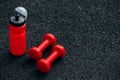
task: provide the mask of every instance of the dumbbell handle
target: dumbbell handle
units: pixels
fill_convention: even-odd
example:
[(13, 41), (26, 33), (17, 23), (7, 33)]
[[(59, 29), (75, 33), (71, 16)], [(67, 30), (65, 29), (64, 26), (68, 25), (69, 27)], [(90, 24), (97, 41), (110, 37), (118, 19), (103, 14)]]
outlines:
[(59, 52), (56, 50), (52, 52), (46, 59), (47, 62), (51, 64), (56, 58), (57, 60), (58, 55), (59, 57)]
[(50, 41), (48, 40), (44, 40), (38, 47), (39, 50), (42, 51), (50, 44)]

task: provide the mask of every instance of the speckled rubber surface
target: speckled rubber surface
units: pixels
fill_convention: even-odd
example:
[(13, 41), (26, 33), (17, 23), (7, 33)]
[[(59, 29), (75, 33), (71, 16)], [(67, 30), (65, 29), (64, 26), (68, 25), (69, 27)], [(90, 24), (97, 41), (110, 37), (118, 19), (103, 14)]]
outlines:
[[(0, 80), (119, 80), (120, 78), (120, 0), (31, 0), (0, 0)], [(14, 10), (17, 6), (21, 6), (25, 7), (28, 11), (27, 28), (27, 51), (30, 47), (38, 45), (42, 40), (43, 35), (49, 32), (54, 34), (57, 38), (57, 43), (61, 44), (62, 45), (67, 49), (67, 53), (65, 57), (62, 59), (58, 59), (52, 64), (52, 68), (48, 74), (44, 74), (40, 72), (36, 69), (36, 62), (30, 59), (27, 52), (26, 53), (26, 54), (20, 57), (16, 57), (12, 56), (9, 52), (9, 39), (8, 30), (9, 32), (8, 26), (9, 18), (14, 14)], [(52, 49), (49, 48), (44, 52), (43, 57), (47, 57)]]

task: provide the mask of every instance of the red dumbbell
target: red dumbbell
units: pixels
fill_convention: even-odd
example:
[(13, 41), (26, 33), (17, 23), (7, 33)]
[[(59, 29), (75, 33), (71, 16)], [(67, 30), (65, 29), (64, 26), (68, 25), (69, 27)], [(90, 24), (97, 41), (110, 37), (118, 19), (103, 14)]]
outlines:
[(36, 65), (38, 69), (42, 72), (46, 73), (47, 71), (48, 73), (51, 67), (51, 64), (55, 59), (59, 57), (59, 58), (63, 58), (61, 57), (65, 56), (66, 52), (65, 48), (63, 46), (59, 45), (55, 45), (52, 49), (52, 52), (46, 59), (42, 59), (38, 60), (37, 64)]
[(50, 45), (54, 45), (56, 42), (56, 37), (52, 34), (48, 33), (46, 34), (45, 34), (43, 38), (43, 42), (37, 47), (33, 47), (29, 49), (28, 54), (30, 57), (31, 58), (35, 60), (36, 60), (40, 59), (42, 55), (42, 51), (47, 47)]

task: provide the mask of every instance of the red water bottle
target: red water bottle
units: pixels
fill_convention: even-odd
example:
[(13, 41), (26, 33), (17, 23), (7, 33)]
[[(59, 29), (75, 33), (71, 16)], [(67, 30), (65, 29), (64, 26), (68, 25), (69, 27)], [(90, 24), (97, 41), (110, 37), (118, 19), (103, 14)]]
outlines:
[(15, 10), (19, 13), (15, 16), (10, 17), (9, 27), (9, 31), (10, 45), (10, 51), (12, 55), (19, 56), (23, 55), (26, 51), (26, 24), (27, 12), (25, 8), (21, 7), (17, 7)]

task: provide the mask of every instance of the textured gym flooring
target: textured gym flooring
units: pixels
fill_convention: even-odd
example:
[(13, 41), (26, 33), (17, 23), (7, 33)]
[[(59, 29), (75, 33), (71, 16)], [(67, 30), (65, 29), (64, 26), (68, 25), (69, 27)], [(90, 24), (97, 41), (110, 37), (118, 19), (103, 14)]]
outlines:
[[(120, 0), (0, 0), (0, 80), (120, 80)], [(22, 6), (26, 8), (28, 12), (28, 18), (26, 22), (27, 24), (27, 50), (33, 46), (37, 46), (42, 40), (43, 35), (49, 32), (54, 34), (57, 38), (57, 43), (62, 45), (67, 49), (67, 53), (65, 57), (61, 59), (57, 59), (52, 65), (50, 72), (46, 74), (44, 74), (40, 72), (36, 69), (36, 61), (31, 60), (28, 55), (28, 52), (24, 55), (20, 57), (15, 57), (10, 54), (9, 49), (9, 33), (8, 35), (9, 30), (8, 25), (10, 16), (14, 15), (14, 9), (19, 6)], [(51, 51), (51, 47), (48, 47), (43, 53), (43, 58), (47, 57)]]

